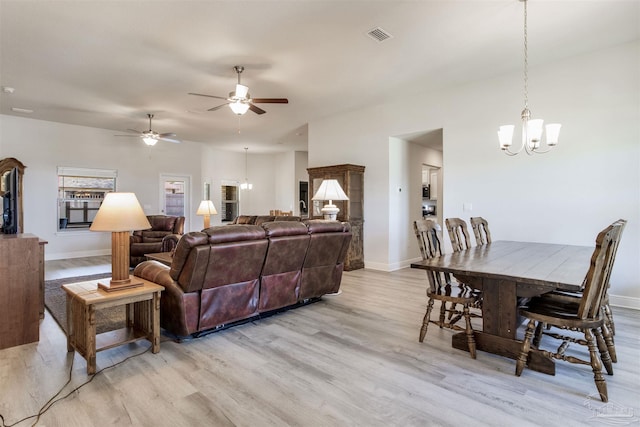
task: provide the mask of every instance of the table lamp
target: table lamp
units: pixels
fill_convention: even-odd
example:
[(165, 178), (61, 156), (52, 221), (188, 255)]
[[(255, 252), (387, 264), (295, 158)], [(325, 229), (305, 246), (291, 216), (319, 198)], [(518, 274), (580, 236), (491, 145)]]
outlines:
[(204, 225), (204, 229), (210, 228), (210, 215), (214, 215), (218, 213), (213, 204), (211, 200), (202, 200), (197, 210), (196, 215), (203, 216)]
[(344, 192), (336, 179), (324, 179), (315, 195), (313, 196), (312, 200), (327, 200), (330, 202), (321, 209), (325, 219), (330, 220), (337, 220), (337, 215), (340, 209), (336, 205), (332, 204), (334, 200), (349, 200), (348, 196)]
[(130, 252), (130, 231), (149, 229), (151, 226), (134, 193), (123, 193), (113, 192), (107, 193), (90, 227), (90, 231), (105, 231), (112, 232), (112, 277), (109, 283), (98, 282), (98, 287), (108, 292), (142, 286), (142, 281), (132, 279), (129, 274)]

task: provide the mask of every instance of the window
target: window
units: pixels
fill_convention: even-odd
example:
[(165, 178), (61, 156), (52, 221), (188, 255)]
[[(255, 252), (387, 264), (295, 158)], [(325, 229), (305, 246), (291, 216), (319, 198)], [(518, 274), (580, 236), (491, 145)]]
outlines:
[(115, 191), (117, 171), (113, 170), (58, 167), (58, 231), (85, 229), (89, 228), (106, 194)]

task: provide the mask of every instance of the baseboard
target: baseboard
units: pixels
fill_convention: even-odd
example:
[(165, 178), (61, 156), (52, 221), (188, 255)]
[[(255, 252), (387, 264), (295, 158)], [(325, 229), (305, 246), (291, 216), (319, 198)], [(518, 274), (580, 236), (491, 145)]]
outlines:
[(630, 308), (631, 309), (640, 310), (640, 298), (615, 295), (609, 294), (609, 301), (611, 306), (616, 307)]
[(410, 267), (411, 263), (418, 262), (422, 260), (422, 258), (416, 258), (414, 259), (401, 261), (396, 263), (389, 264), (385, 263), (378, 263), (365, 260), (365, 268), (368, 269), (387, 272), (390, 272)]
[(99, 249), (101, 250), (96, 250), (76, 252), (56, 253), (47, 253), (45, 249), (45, 261), (54, 260), (66, 259), (87, 257), (96, 256), (111, 255), (111, 249)]

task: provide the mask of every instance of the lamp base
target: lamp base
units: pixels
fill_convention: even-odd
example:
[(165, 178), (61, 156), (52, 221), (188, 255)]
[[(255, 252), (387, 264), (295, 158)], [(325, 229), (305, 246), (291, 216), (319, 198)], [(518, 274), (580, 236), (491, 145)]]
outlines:
[(331, 204), (327, 204), (320, 210), (323, 214), (325, 220), (337, 220), (337, 215), (340, 210), (340, 209), (335, 206), (337, 205)]
[(143, 282), (136, 280), (133, 276), (129, 276), (129, 278), (124, 280), (114, 280), (112, 279), (107, 283), (100, 281), (98, 284), (99, 289), (109, 292), (117, 291), (139, 287), (143, 286)]

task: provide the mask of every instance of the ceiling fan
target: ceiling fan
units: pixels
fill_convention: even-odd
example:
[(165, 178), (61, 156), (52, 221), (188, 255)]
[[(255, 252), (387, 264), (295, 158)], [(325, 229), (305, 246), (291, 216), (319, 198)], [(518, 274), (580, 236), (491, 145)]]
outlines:
[(257, 114), (264, 114), (266, 111), (256, 106), (255, 103), (271, 103), (288, 104), (288, 98), (251, 98), (247, 86), (241, 84), (241, 74), (244, 70), (244, 67), (238, 65), (233, 67), (237, 74), (237, 83), (234, 91), (230, 92), (228, 97), (225, 97), (195, 93), (189, 93), (189, 95), (193, 95), (213, 98), (227, 100), (225, 103), (209, 109), (208, 111), (214, 111), (220, 109), (227, 104), (236, 115), (243, 115), (249, 110), (250, 110)]
[(137, 136), (141, 137), (145, 144), (152, 146), (156, 144), (158, 140), (165, 141), (175, 143), (182, 143), (179, 139), (175, 138), (177, 134), (173, 133), (164, 133), (160, 134), (152, 130), (151, 123), (154, 115), (149, 113), (147, 115), (149, 119), (149, 130), (143, 132), (133, 129), (127, 129), (128, 131), (133, 132), (140, 135), (114, 135), (117, 136), (121, 136), (128, 137)]

